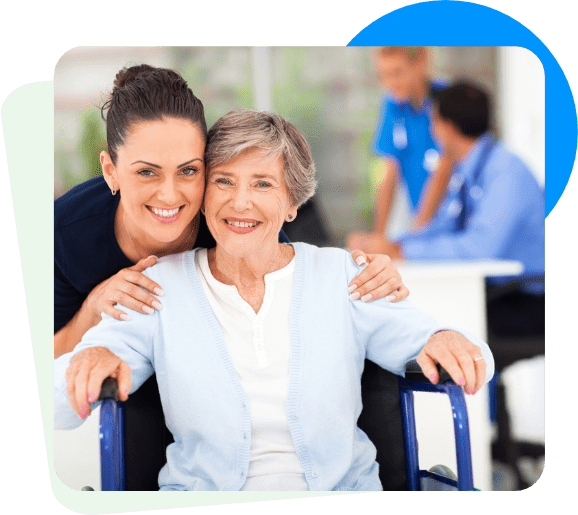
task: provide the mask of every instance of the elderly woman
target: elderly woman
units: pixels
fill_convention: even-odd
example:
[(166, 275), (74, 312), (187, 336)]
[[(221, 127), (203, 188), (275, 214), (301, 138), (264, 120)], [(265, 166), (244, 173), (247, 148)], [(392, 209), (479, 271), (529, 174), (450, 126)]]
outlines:
[(283, 222), (296, 219), (297, 208), (315, 192), (315, 170), (307, 142), (295, 127), (276, 115), (240, 109), (223, 116), (209, 131), (206, 158), (206, 193), (202, 209), (217, 246), (211, 249), (198, 249), (165, 257), (144, 273), (164, 285), (163, 310), (148, 316), (134, 312), (126, 323), (105, 316), (100, 324), (88, 331), (74, 351), (55, 361), (55, 425), (61, 429), (77, 427), (93, 408), (105, 376), (116, 377), (122, 401), (156, 371), (166, 422), (176, 441), (167, 448), (167, 463), (159, 474), (160, 490), (381, 490), (374, 446), (356, 424), (361, 410), (360, 379), (366, 357), (394, 373), (403, 374), (407, 362), (415, 358), (433, 383), (438, 380), (435, 363), (440, 363), (472, 395), (493, 375), (493, 359), (486, 343), (441, 326), (405, 301), (393, 304), (380, 299), (370, 303), (352, 303), (342, 291), (359, 270), (348, 253), (341, 250), (277, 242)]

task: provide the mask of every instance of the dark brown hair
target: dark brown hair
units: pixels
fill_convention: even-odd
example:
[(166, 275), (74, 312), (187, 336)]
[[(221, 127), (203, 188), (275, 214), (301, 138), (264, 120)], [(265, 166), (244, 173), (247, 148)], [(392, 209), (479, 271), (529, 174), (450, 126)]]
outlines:
[(433, 105), (437, 110), (441, 118), (451, 121), (464, 136), (472, 138), (477, 138), (490, 129), (491, 111), (490, 95), (480, 86), (468, 81), (460, 81), (449, 87), (437, 91), (433, 93)]
[[(179, 73), (169, 69), (157, 68), (144, 64), (121, 69), (117, 74), (112, 92), (101, 108), (101, 115), (106, 124), (108, 150), (112, 161), (116, 165), (117, 149), (123, 145), (130, 129), (134, 124), (143, 121), (162, 120), (164, 116), (188, 120), (198, 126), (206, 142), (207, 129), (203, 106), (201, 102), (193, 93)], [(104, 111), (108, 110), (105, 118)]]

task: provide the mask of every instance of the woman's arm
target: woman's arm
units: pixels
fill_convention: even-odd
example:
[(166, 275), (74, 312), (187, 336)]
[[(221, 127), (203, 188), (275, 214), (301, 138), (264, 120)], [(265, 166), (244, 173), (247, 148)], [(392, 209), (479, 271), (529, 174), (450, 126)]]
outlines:
[(157, 259), (154, 255), (140, 261), (132, 267), (124, 269), (95, 287), (83, 302), (81, 307), (67, 324), (55, 333), (54, 340), (54, 357), (57, 358), (68, 352), (71, 352), (80, 341), (85, 333), (100, 322), (102, 312), (118, 320), (129, 320), (129, 315), (113, 306), (118, 303), (132, 310), (149, 314), (162, 307), (158, 299), (148, 292), (161, 296), (163, 293), (161, 287), (142, 273), (147, 268), (155, 264)]
[(125, 400), (129, 393), (139, 388), (141, 384), (153, 374), (153, 342), (160, 337), (157, 333), (157, 317), (161, 315), (157, 312), (152, 316), (130, 311), (131, 316), (129, 321), (121, 323), (107, 315), (103, 315), (102, 320), (99, 324), (87, 331), (82, 340), (71, 353), (64, 354), (54, 362), (55, 429), (70, 429), (80, 425), (98, 404), (93, 404), (99, 396), (101, 384), (106, 377), (111, 376), (116, 378), (121, 400)]
[[(418, 358), (424, 372), (429, 378), (434, 372), (436, 363), (441, 364), (448, 372), (458, 385), (463, 378), (465, 387), (475, 391), (492, 378), (494, 367), (493, 358), (486, 343), (469, 333), (438, 325), (434, 318), (417, 309), (407, 300), (395, 304), (387, 303), (383, 299), (370, 303), (349, 302), (350, 312), (355, 329), (355, 335), (359, 345), (365, 349), (366, 357), (383, 368), (403, 376), (407, 362)], [(350, 259), (346, 259), (347, 277), (351, 277), (356, 271)], [(481, 360), (473, 361), (482, 356), (485, 360)], [(438, 381), (436, 376), (432, 382)]]

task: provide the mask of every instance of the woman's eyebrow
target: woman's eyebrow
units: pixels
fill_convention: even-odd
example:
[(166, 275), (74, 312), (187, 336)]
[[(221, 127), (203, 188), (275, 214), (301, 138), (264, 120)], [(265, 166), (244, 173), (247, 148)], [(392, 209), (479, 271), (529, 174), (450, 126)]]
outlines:
[(203, 162), (204, 161), (200, 158), (194, 158), (182, 164), (178, 165), (179, 166), (176, 168), (180, 168), (186, 165), (198, 160), (199, 161)]
[(140, 160), (138, 160), (130, 164), (132, 165), (138, 163), (142, 163), (147, 165), (150, 166), (154, 167), (158, 169), (161, 169), (162, 167), (158, 165), (144, 161)]
[[(140, 160), (138, 160), (130, 164), (132, 165), (137, 163), (141, 163), (154, 167), (158, 169), (162, 169), (163, 168), (159, 165)], [(204, 161), (200, 158), (194, 158), (190, 160), (177, 166), (177, 168), (180, 168), (197, 160), (202, 162)]]

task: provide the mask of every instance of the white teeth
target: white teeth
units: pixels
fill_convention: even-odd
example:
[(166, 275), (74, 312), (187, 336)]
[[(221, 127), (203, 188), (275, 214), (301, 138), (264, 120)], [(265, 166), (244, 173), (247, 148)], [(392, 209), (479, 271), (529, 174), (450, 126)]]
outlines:
[(259, 223), (257, 222), (252, 223), (236, 221), (231, 221), (227, 220), (226, 222), (230, 225), (237, 227), (245, 228), (250, 227), (254, 227)]
[(180, 208), (178, 208), (171, 210), (160, 210), (156, 208), (152, 207), (151, 206), (151, 210), (158, 216), (165, 217), (169, 218), (174, 216), (179, 212)]

